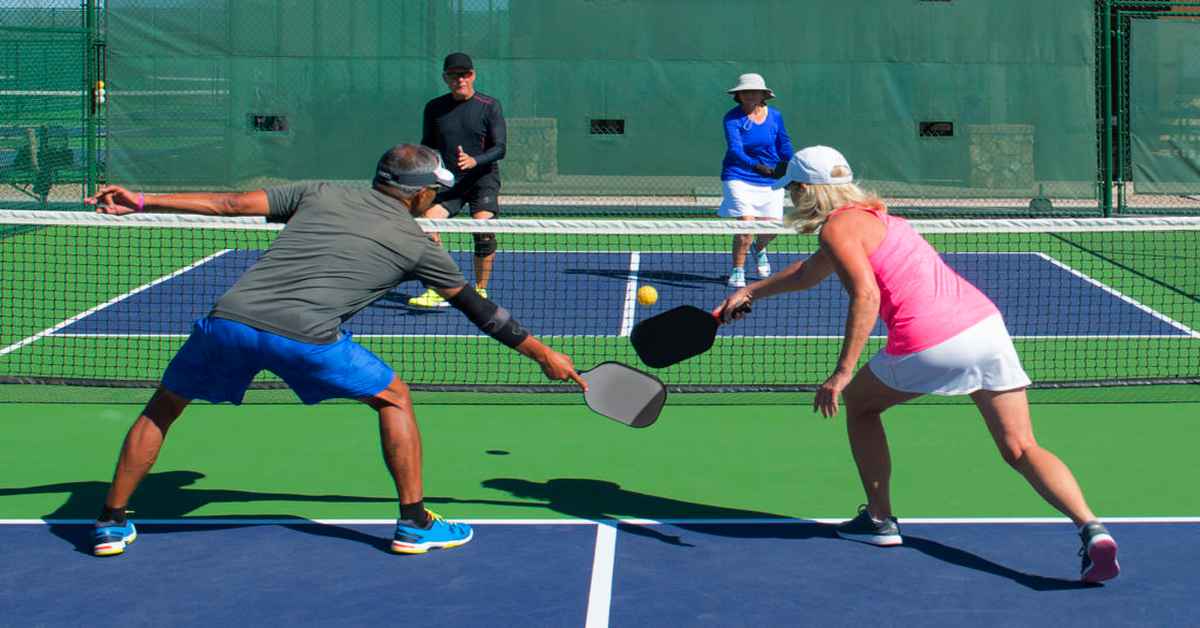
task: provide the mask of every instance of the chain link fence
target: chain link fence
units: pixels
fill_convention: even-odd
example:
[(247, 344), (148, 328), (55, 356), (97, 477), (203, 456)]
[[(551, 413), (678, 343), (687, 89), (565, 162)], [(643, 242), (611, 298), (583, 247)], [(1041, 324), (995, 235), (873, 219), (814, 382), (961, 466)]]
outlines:
[(87, 3), (76, 0), (7, 0), (0, 4), (0, 201), (7, 207), (40, 208), (55, 204), (78, 205), (86, 188), (90, 166), (95, 164), (95, 151), (89, 152), (89, 138), (95, 138), (95, 129), (88, 127), (90, 100), (85, 75), (89, 38), (87, 24)]

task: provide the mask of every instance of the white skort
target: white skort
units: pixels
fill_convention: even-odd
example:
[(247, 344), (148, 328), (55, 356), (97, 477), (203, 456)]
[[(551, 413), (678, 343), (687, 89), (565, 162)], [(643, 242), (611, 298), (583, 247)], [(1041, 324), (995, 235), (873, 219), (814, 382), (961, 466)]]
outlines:
[(719, 217), (730, 218), (750, 217), (783, 220), (784, 189), (775, 190), (767, 185), (760, 186), (737, 180), (722, 181), (723, 198), (717, 212)]
[(869, 361), (868, 365), (874, 375), (887, 386), (900, 391), (940, 395), (965, 395), (979, 390), (1004, 391), (1027, 387), (1031, 382), (1023, 369), (1001, 315), (995, 314), (935, 346), (908, 355), (891, 355), (882, 350)]

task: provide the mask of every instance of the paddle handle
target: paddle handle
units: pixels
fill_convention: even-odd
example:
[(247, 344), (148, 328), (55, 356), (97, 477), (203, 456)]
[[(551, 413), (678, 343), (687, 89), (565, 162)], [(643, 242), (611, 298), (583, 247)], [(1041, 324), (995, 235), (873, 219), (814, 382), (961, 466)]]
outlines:
[[(732, 322), (737, 316), (744, 315), (752, 311), (752, 307), (751, 303), (748, 299), (747, 301), (734, 308), (730, 315)], [(716, 321), (718, 325), (724, 324), (721, 319), (717, 314), (710, 312), (710, 314)]]

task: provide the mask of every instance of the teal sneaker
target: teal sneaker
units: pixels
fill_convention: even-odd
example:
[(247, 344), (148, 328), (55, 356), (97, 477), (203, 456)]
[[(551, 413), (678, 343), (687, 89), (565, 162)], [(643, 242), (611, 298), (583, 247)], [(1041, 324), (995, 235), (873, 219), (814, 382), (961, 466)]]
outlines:
[(732, 288), (740, 288), (745, 287), (746, 283), (744, 270), (741, 268), (733, 268), (727, 281), (727, 285)]
[(749, 253), (753, 261), (755, 271), (758, 278), (766, 278), (771, 275), (772, 269), (766, 251), (758, 247), (757, 243), (752, 243)]
[(866, 505), (861, 505), (856, 518), (838, 525), (835, 530), (838, 536), (844, 539), (880, 546), (897, 546), (902, 544), (902, 538), (896, 517), (890, 517), (882, 521), (876, 520), (869, 514)]
[(429, 528), (419, 528), (403, 520), (398, 520), (391, 546), (392, 553), (411, 554), (420, 554), (435, 549), (447, 549), (464, 545), (473, 538), (473, 529), (467, 524), (447, 521), (432, 511), (426, 509), (431, 520)]
[(1097, 583), (1116, 578), (1120, 571), (1120, 567), (1117, 558), (1117, 544), (1106, 528), (1096, 520), (1084, 525), (1080, 532), (1081, 539), (1083, 545), (1079, 553), (1082, 559), (1081, 570), (1081, 580), (1086, 583)]
[(132, 521), (127, 520), (123, 525), (112, 521), (96, 522), (93, 529), (93, 539), (94, 543), (93, 554), (97, 556), (111, 556), (118, 555), (124, 552), (127, 545), (131, 544), (137, 537), (137, 531)]

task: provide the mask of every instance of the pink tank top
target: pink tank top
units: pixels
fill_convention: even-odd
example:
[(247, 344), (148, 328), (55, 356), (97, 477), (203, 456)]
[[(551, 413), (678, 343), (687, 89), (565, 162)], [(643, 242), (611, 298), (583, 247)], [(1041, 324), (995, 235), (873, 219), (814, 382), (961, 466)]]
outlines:
[(855, 205), (838, 209), (833, 213), (854, 209), (870, 212), (885, 223), (886, 236), (869, 258), (881, 296), (880, 315), (888, 331), (885, 352), (892, 355), (906, 355), (932, 347), (954, 336), (999, 311), (990, 299), (946, 264), (931, 245), (903, 219), (871, 207)]

